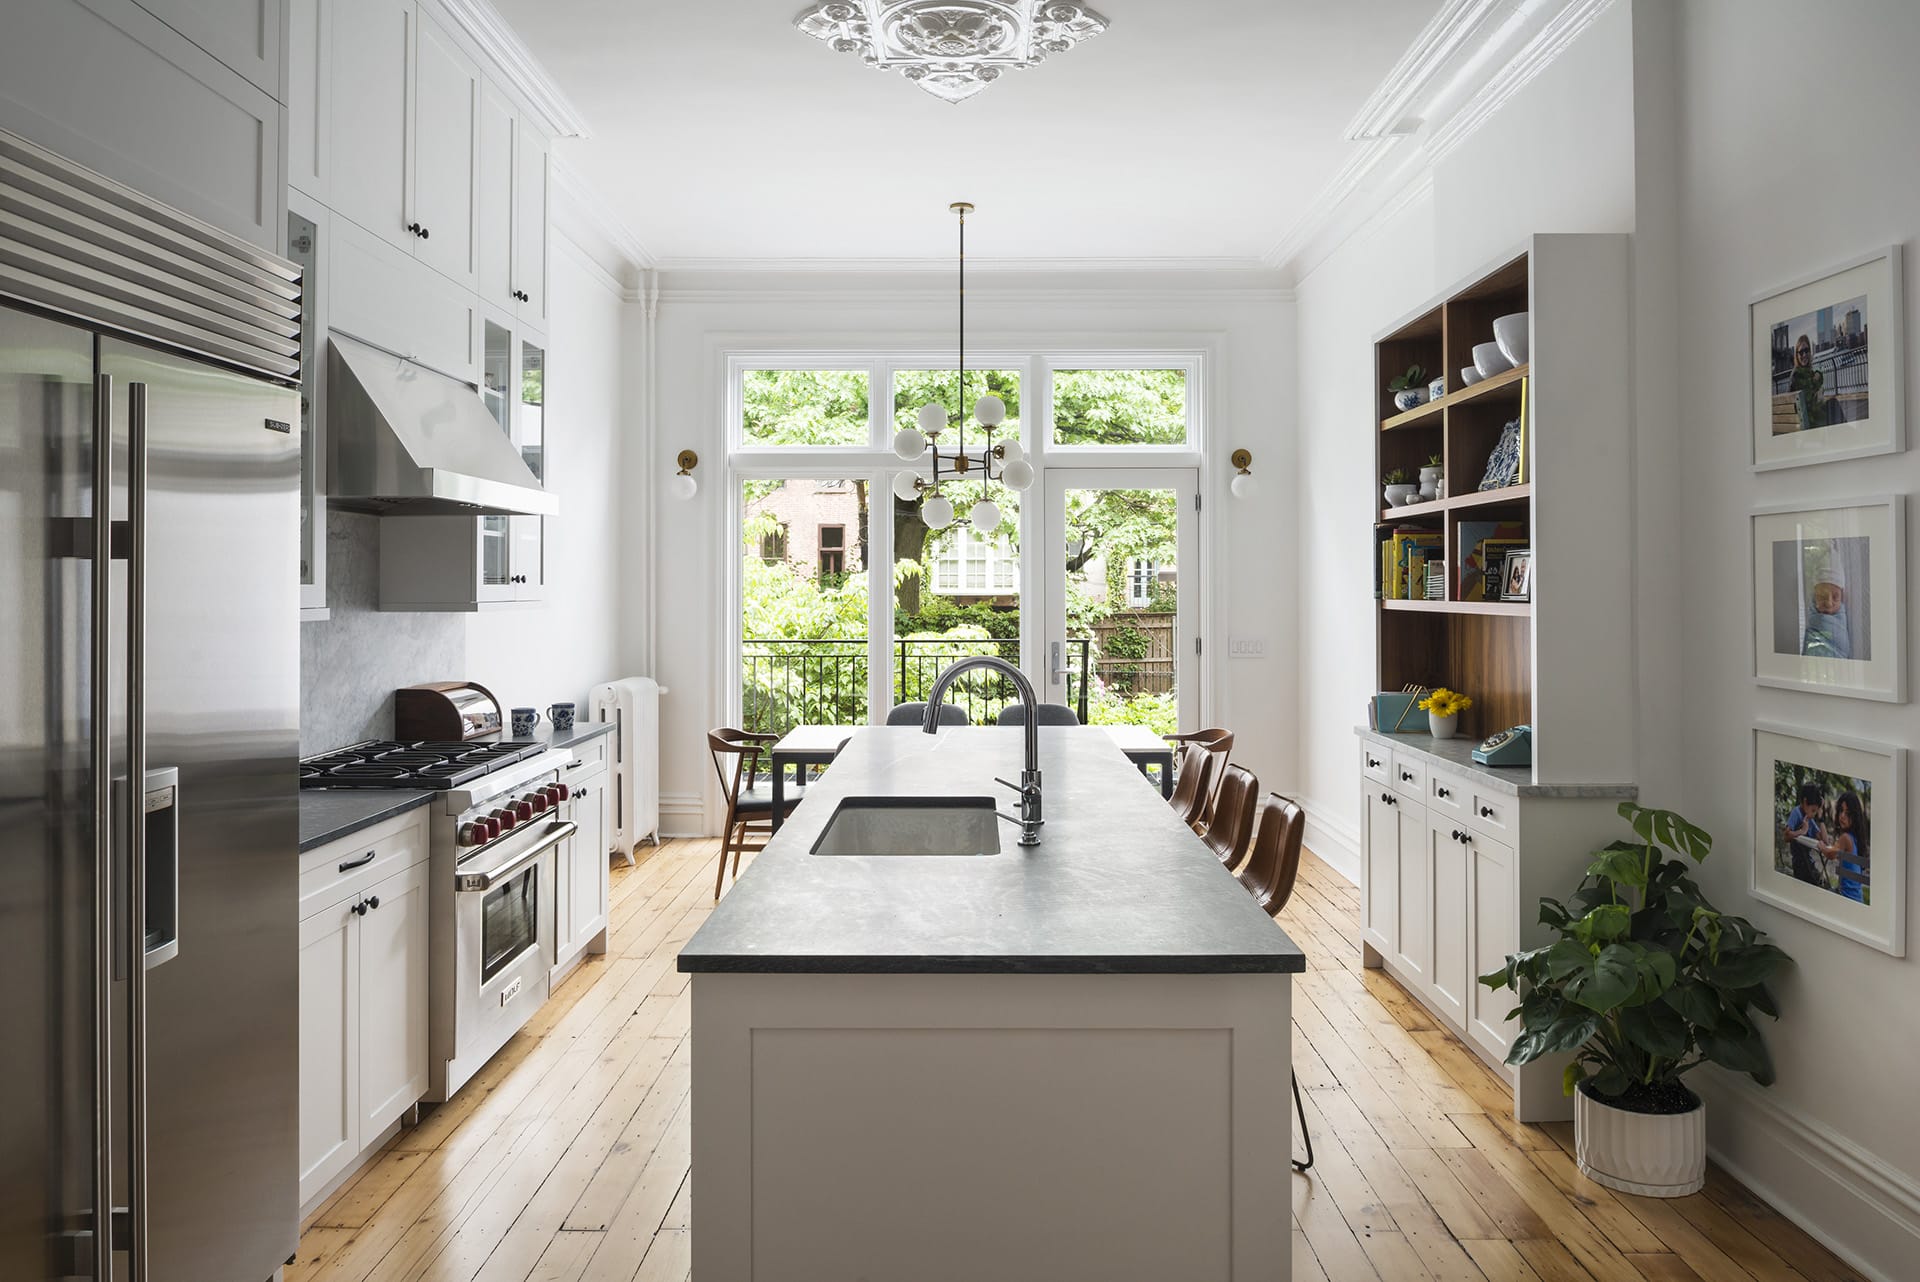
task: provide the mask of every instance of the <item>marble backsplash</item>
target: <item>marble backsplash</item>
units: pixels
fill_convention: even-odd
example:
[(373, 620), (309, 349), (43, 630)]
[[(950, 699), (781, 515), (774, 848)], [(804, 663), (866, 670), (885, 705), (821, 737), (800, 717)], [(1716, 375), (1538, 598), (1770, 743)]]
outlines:
[(388, 613), (377, 610), (379, 535), (378, 516), (329, 510), (327, 517), (327, 570), (330, 619), (301, 624), (301, 755), (308, 756), (366, 739), (391, 737), (394, 690), (405, 685), (461, 678), (466, 668), (466, 618), (458, 613)]

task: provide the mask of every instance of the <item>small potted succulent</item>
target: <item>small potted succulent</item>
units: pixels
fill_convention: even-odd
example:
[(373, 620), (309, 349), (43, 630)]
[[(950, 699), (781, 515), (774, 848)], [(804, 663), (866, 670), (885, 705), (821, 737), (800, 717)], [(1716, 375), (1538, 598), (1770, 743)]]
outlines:
[(1552, 944), (1507, 956), (1505, 966), (1478, 978), (1488, 988), (1515, 990), (1521, 1027), (1506, 1060), (1515, 1066), (1570, 1052), (1562, 1084), (1575, 1101), (1576, 1155), (1581, 1173), (1608, 1187), (1645, 1196), (1682, 1197), (1703, 1187), (1706, 1155), (1704, 1105), (1682, 1079), (1701, 1064), (1712, 1063), (1770, 1086), (1775, 1072), (1756, 1015), (1779, 1016), (1768, 985), (1791, 960), (1748, 921), (1715, 911), (1692, 879), (1687, 860), (1667, 856), (1662, 844), (1700, 863), (1712, 849), (1712, 836), (1675, 813), (1624, 802), (1617, 808), (1635, 834), (1594, 853), (1581, 883), (1567, 903), (1543, 897), (1538, 921), (1558, 937)]
[(1389, 384), (1389, 390), (1394, 393), (1393, 402), (1397, 409), (1404, 411), (1414, 409), (1427, 400), (1427, 373), (1423, 365), (1415, 363), (1403, 374), (1395, 377)]
[(1412, 501), (1419, 491), (1418, 485), (1412, 482), (1409, 472), (1404, 468), (1393, 468), (1382, 477), (1384, 499), (1388, 507), (1404, 506)]
[(1457, 733), (1459, 714), (1473, 706), (1473, 701), (1469, 696), (1440, 686), (1418, 702), (1418, 707), (1427, 712), (1429, 731), (1433, 738), (1439, 740), (1451, 739)]
[(1427, 462), (1419, 471), (1419, 492), (1423, 500), (1436, 499), (1440, 497), (1440, 488), (1444, 473), (1442, 456), (1438, 453), (1429, 455)]

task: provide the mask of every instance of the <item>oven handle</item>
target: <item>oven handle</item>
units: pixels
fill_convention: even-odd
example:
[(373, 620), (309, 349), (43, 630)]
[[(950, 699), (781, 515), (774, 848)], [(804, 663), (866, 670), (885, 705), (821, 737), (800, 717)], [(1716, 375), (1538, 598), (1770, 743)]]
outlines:
[(488, 891), (512, 877), (540, 855), (577, 833), (577, 824), (569, 820), (552, 824), (538, 842), (493, 868), (482, 872), (457, 872), (454, 879), (456, 892), (481, 892)]

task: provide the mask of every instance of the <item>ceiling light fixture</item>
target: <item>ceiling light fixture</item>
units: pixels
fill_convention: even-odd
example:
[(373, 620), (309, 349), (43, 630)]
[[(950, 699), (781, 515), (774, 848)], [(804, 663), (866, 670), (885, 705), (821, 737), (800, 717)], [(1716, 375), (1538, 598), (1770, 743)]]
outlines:
[(931, 476), (923, 477), (914, 471), (903, 471), (894, 477), (893, 492), (903, 503), (921, 499), (921, 515), (929, 529), (940, 530), (952, 524), (956, 516), (951, 502), (941, 492), (943, 465), (950, 478), (964, 478), (977, 469), (983, 483), (982, 498), (974, 504), (967, 517), (977, 533), (989, 537), (1001, 520), (1001, 510), (985, 487), (996, 481), (1011, 491), (1025, 491), (1034, 481), (1034, 470), (1017, 439), (1010, 438), (996, 446), (992, 437), (1006, 421), (1006, 402), (990, 392), (976, 399), (971, 415), (984, 431), (985, 445), (975, 455), (968, 452), (965, 436), (967, 419), (965, 349), (965, 222), (974, 205), (956, 201), (949, 208), (959, 216), (959, 314), (957, 443), (953, 450), (942, 452), (938, 440), (950, 425), (946, 407), (937, 402), (922, 406), (917, 413), (917, 426), (899, 429), (892, 442), (896, 456), (907, 463), (931, 460)]
[(1107, 30), (1109, 20), (1086, 5), (1065, 0), (817, 0), (795, 17), (796, 27), (841, 52), (857, 54), (869, 67), (899, 72), (934, 96), (955, 104), (973, 96), (1010, 68), (1028, 68)]

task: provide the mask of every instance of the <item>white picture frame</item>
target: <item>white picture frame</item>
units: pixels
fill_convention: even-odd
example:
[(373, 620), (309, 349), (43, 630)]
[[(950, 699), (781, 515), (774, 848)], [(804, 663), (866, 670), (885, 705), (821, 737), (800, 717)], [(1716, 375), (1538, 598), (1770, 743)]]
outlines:
[(1754, 678), (1761, 685), (1897, 703), (1906, 702), (1905, 619), (1907, 611), (1903, 495), (1885, 495), (1823, 504), (1784, 504), (1755, 508), (1750, 523)]
[[(1772, 470), (1898, 452), (1905, 448), (1904, 413), (1905, 378), (1902, 255), (1896, 243), (1836, 267), (1772, 288), (1750, 301), (1751, 466), (1756, 470)], [(1806, 360), (1807, 380), (1798, 382), (1801, 359)]]
[[(1751, 738), (1753, 840), (1750, 847), (1750, 891), (1761, 901), (1894, 957), (1905, 957), (1906, 896), (1905, 837), (1907, 752), (1905, 748), (1821, 732), (1796, 730), (1763, 722), (1755, 725)], [(1844, 848), (1823, 859), (1822, 854), (1851, 839), (1839, 814), (1856, 801), (1865, 819), (1864, 860), (1847, 860)], [(1799, 787), (1809, 783), (1824, 796), (1823, 813), (1807, 816), (1799, 804)], [(1808, 835), (1793, 837), (1787, 821), (1811, 818), (1815, 821)]]

